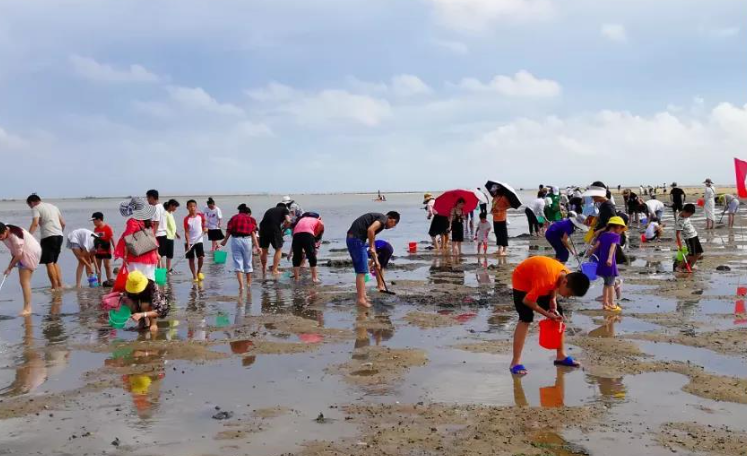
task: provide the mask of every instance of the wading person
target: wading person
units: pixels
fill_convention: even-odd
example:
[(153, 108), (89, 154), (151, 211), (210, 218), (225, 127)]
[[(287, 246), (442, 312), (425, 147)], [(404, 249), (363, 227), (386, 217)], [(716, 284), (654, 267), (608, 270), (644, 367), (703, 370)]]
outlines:
[(253, 272), (253, 251), (258, 244), (257, 228), (256, 223), (251, 216), (251, 210), (247, 205), (242, 203), (237, 207), (238, 213), (229, 219), (226, 230), (226, 236), (220, 245), (225, 246), (230, 238), (231, 244), (232, 260), (238, 283), (240, 293), (251, 286), (251, 276)]
[(67, 237), (66, 247), (72, 251), (78, 262), (76, 273), (75, 287), (80, 289), (83, 271), (85, 269), (88, 280), (91, 286), (95, 286), (94, 281), (98, 281), (98, 271), (96, 268), (95, 254), (96, 250), (95, 239), (97, 237), (93, 231), (81, 228), (72, 231)]
[(63, 233), (65, 226), (65, 222), (58, 208), (51, 204), (42, 202), (41, 198), (37, 194), (32, 194), (27, 199), (27, 204), (32, 210), (32, 222), (28, 232), (33, 235), (40, 228), (40, 244), (42, 251), (40, 260), (40, 264), (44, 264), (46, 267), (52, 290), (60, 290), (63, 288), (61, 271), (58, 262), (64, 240)]
[[(146, 199), (149, 204), (154, 207), (154, 212), (151, 221), (151, 227), (160, 246), (167, 239), (166, 220), (166, 210), (165, 206), (159, 203), (159, 192), (154, 189), (146, 191)], [(164, 255), (159, 255), (159, 267), (163, 266), (160, 258)]]
[(130, 318), (137, 323), (140, 329), (144, 329), (148, 328), (153, 332), (158, 331), (157, 320), (165, 318), (168, 314), (170, 306), (165, 296), (157, 286), (153, 280), (149, 279), (139, 271), (135, 271), (128, 274), (123, 300), (125, 305), (129, 306), (132, 313)]
[[(111, 261), (113, 255), (114, 233), (111, 227), (104, 222), (104, 215), (100, 212), (94, 212), (91, 219), (94, 225), (94, 232), (96, 235), (94, 242), (96, 247), (95, 254), (96, 269), (98, 273), (98, 281), (103, 286), (113, 286), (114, 282), (114, 277), (112, 271)], [(102, 281), (103, 270), (106, 274), (106, 282)]]
[(204, 262), (204, 252), (203, 237), (207, 230), (206, 220), (204, 215), (197, 210), (197, 202), (194, 200), (190, 200), (186, 203), (188, 214), (184, 219), (183, 223), (185, 235), (185, 256), (188, 260), (191, 273), (193, 277), (193, 282), (199, 282), (205, 279), (202, 270)]
[(211, 241), (211, 251), (217, 250), (219, 242), (224, 239), (224, 235), (222, 231), (222, 220), (223, 218), (221, 209), (216, 204), (213, 198), (211, 196), (207, 201), (207, 207), (203, 208), (203, 213), (207, 221), (207, 230), (208, 240)]
[(131, 235), (139, 232), (148, 230), (152, 234), (152, 219), (156, 208), (140, 197), (135, 197), (120, 203), (119, 211), (122, 216), (127, 218), (124, 231), (118, 241), (114, 253), (115, 259), (122, 258), (128, 272), (141, 271), (149, 280), (155, 280), (155, 271), (159, 262), (157, 241), (154, 244), (153, 249), (140, 249), (135, 253), (132, 248), (133, 244), (128, 245), (127, 239), (132, 239)]
[(307, 215), (298, 219), (293, 230), (292, 247), (292, 256), (293, 272), (295, 281), (299, 281), (301, 265), (304, 257), (308, 260), (313, 283), (319, 283), (317, 267), (317, 250), (324, 232), (324, 225), (320, 217), (316, 217)]
[(6, 225), (0, 222), (0, 238), (11, 253), (11, 259), (3, 274), (3, 279), (11, 274), (14, 268), (18, 268), (19, 279), (23, 294), (24, 305), (21, 314), (22, 316), (31, 314), (31, 301), (32, 297), (31, 280), (33, 273), (38, 266), (42, 253), (42, 249), (38, 241), (27, 231), (22, 228), (12, 225)]
[(711, 179), (709, 178), (704, 181), (705, 186), (704, 195), (704, 210), (706, 221), (706, 230), (711, 230), (715, 228), (715, 204), (716, 190)]
[(262, 274), (264, 279), (266, 274), (269, 248), (272, 246), (274, 250), (273, 262), (271, 272), (274, 276), (280, 274), (279, 266), (282, 256), (284, 230), (291, 225), (290, 211), (285, 203), (281, 202), (274, 207), (266, 211), (259, 225), (259, 242), (261, 250), (260, 258), (262, 267)]
[(366, 213), (354, 221), (347, 233), (347, 245), (353, 264), (356, 275), (357, 305), (365, 307), (372, 307), (367, 297), (366, 291), (365, 278), (369, 270), (368, 259), (368, 252), (370, 252), (377, 269), (380, 269), (380, 264), (376, 255), (375, 242), (376, 235), (385, 229), (392, 229), (400, 222), (400, 214), (391, 210), (386, 215), (379, 213)]

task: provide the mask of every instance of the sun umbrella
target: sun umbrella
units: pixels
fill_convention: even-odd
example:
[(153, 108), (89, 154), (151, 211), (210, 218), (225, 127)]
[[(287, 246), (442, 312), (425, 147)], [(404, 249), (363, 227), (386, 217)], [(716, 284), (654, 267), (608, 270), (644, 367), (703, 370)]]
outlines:
[(444, 215), (450, 214), (451, 210), (456, 206), (458, 200), (462, 199), (465, 201), (463, 209), (464, 214), (474, 211), (478, 204), (478, 198), (474, 191), (468, 190), (457, 189), (445, 192), (435, 200), (434, 210), (439, 214)]
[(515, 209), (519, 208), (522, 204), (522, 203), (515, 190), (508, 184), (496, 181), (489, 181), (485, 183), (485, 187), (494, 198), (498, 191), (502, 189), (505, 196), (509, 199), (511, 207)]
[(489, 204), (488, 196), (481, 190), (479, 189), (475, 189), (474, 191), (475, 195), (478, 199), (479, 204)]

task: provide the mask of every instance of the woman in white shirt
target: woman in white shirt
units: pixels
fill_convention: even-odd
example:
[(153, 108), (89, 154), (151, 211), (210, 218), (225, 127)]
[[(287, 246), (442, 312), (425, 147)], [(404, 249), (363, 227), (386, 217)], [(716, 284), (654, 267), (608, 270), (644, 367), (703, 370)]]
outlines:
[(715, 200), (716, 190), (713, 186), (712, 180), (709, 178), (704, 181), (705, 186), (706, 185), (704, 193), (704, 209), (706, 221), (706, 228), (707, 230), (715, 228)]

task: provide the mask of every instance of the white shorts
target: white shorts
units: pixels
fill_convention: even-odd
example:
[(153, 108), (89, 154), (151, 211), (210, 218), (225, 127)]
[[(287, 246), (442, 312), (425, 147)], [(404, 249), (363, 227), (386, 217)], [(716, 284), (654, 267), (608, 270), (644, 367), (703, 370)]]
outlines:
[(735, 214), (738, 212), (740, 203), (738, 200), (734, 199), (729, 203), (728, 208), (728, 213), (731, 214)]
[(147, 278), (151, 280), (155, 281), (155, 271), (158, 265), (154, 264), (146, 264), (131, 262), (127, 263), (128, 272), (139, 271)]

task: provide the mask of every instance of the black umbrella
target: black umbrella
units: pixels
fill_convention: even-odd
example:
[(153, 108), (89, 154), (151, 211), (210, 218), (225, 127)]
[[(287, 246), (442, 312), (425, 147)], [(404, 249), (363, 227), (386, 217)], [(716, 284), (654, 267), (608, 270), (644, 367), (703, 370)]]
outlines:
[(503, 195), (509, 199), (511, 207), (515, 209), (519, 208), (522, 204), (522, 203), (515, 190), (509, 185), (505, 183), (492, 181), (486, 181), (485, 188), (487, 189), (491, 196), (495, 198), (500, 191), (502, 190)]

